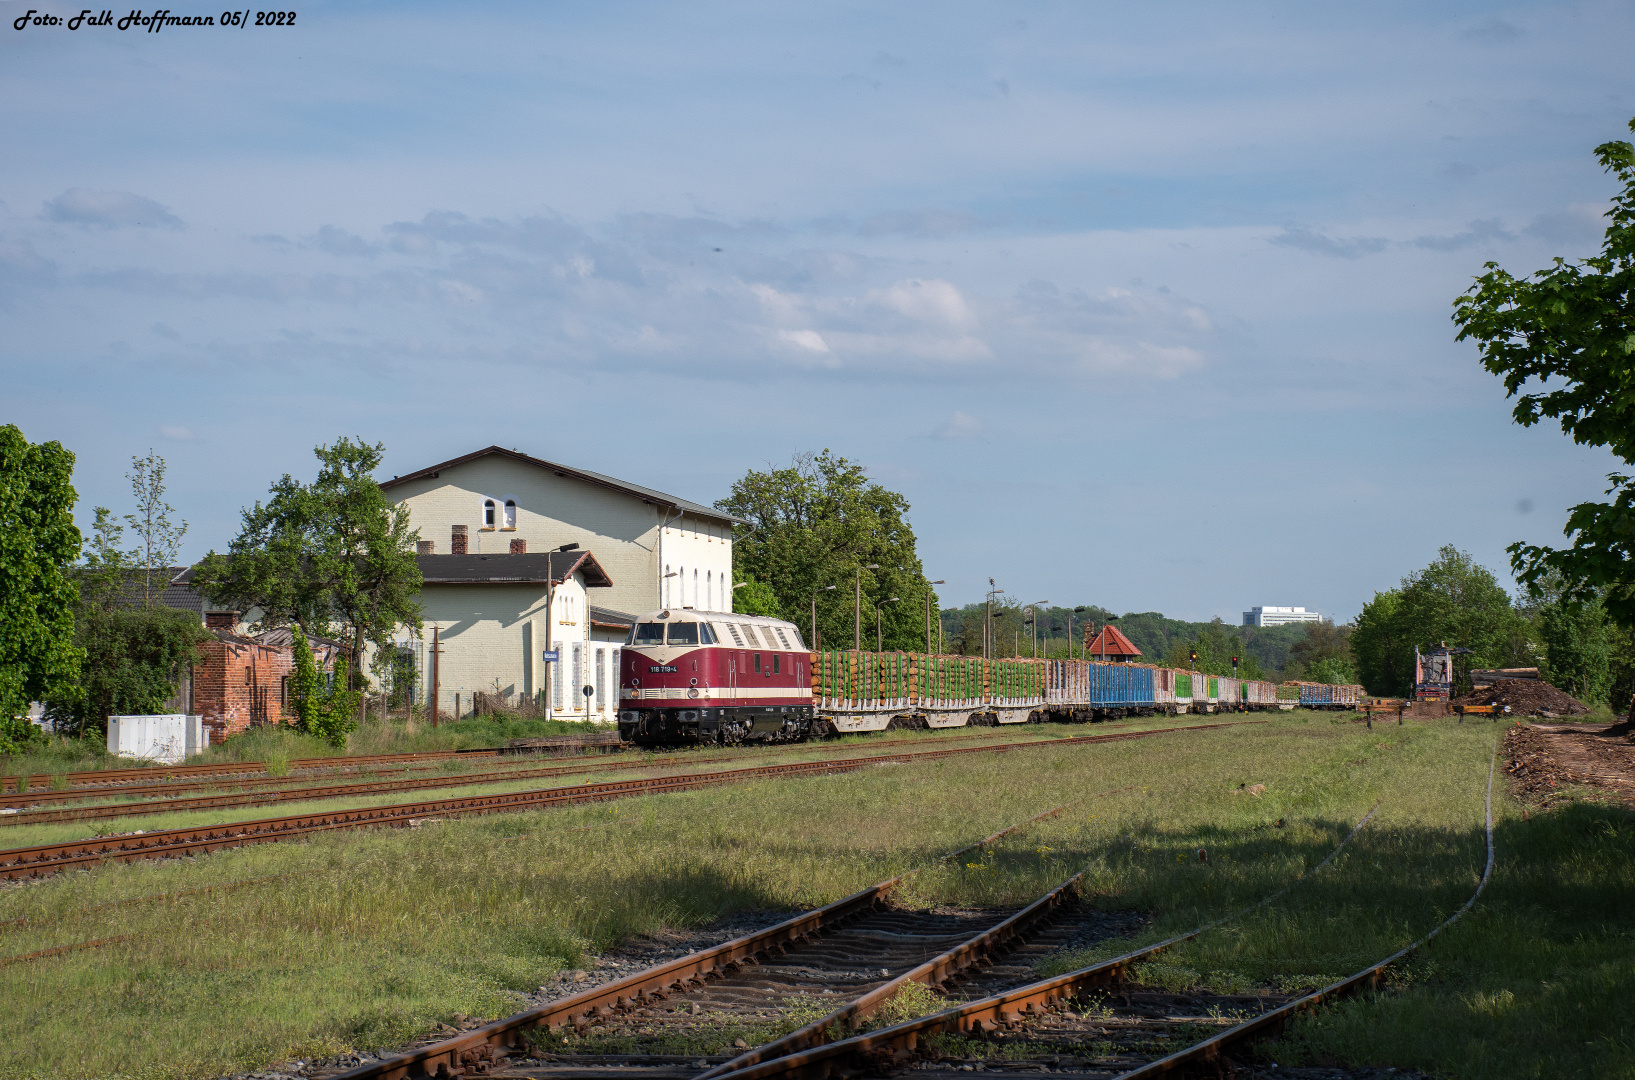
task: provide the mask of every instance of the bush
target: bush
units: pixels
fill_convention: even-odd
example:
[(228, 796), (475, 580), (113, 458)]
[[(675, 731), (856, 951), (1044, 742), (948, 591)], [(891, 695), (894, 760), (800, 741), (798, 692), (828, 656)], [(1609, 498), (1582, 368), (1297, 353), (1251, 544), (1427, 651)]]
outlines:
[(311, 651), (299, 626), (294, 626), (292, 644), (295, 666), (290, 683), (290, 696), (297, 718), (296, 727), (299, 732), (320, 738), (337, 748), (344, 748), (349, 734), (356, 729), (361, 694), (332, 686), (325, 686), (320, 678)]

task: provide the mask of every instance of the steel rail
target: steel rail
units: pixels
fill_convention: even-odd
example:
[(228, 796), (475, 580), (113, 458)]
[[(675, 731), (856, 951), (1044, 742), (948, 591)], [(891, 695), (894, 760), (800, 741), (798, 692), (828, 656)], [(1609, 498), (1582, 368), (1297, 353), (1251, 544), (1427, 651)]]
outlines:
[(0, 851), (0, 878), (31, 878), (110, 861), (125, 862), (193, 854), (256, 843), (277, 842), (339, 829), (415, 825), (423, 817), (525, 811), (646, 794), (687, 791), (757, 778), (819, 775), (854, 771), (875, 765), (1049, 746), (1079, 745), (1141, 738), (1181, 731), (1210, 730), (1239, 724), (1214, 724), (1049, 740), (1002, 743), (844, 759), (762, 765), (739, 769), (574, 785), (570, 787), (472, 795), (410, 803), (324, 812), (79, 840)]
[[(79, 771), (62, 774), (71, 785), (93, 786), (127, 780), (163, 779), (183, 777), (265, 773), (265, 762), (229, 762), (189, 765), (153, 766)], [(295, 759), (288, 764), (291, 769), (352, 768), (368, 764), (410, 763), (417, 761), (434, 761), (457, 757), (477, 757), (536, 752), (550, 747), (509, 748), (502, 747)], [(604, 735), (562, 736), (575, 742), (558, 744), (564, 747), (622, 746), (615, 736), (611, 740)], [(18, 776), (0, 776), (0, 793), (18, 793)], [(50, 785), (54, 774), (43, 773), (27, 776), (29, 787)]]
[(861, 1068), (903, 1064), (913, 1059), (923, 1039), (941, 1033), (978, 1033), (1017, 1024), (1025, 1016), (1089, 990), (1121, 985), (1130, 966), (1269, 903), (1325, 867), (1344, 849), (1376, 813), (1377, 803), (1323, 860), (1280, 889), (1245, 908), (1187, 932), (1098, 963), (918, 1019), (713, 1076), (711, 1080), (762, 1080), (787, 1077), (819, 1080), (851, 1074)]
[(127, 934), (46, 949), (30, 953), (0, 958), (0, 967), (80, 951), (98, 948), (131, 940), (136, 935)]
[[(654, 966), (627, 977), (499, 1020), (421, 1049), (355, 1067), (333, 1076), (329, 1080), (403, 1080), (407, 1077), (457, 1075), (468, 1065), (505, 1055), (507, 1050), (528, 1046), (527, 1032), (536, 1029), (584, 1028), (590, 1018), (665, 999), (669, 994), (702, 985), (710, 978), (777, 951), (879, 906), (901, 882), (919, 871), (915, 868), (832, 903), (746, 936)], [(1009, 833), (1065, 811), (1077, 802), (1062, 805), (1007, 827), (979, 841), (936, 858), (933, 866), (980, 848)]]
[[(250, 778), (178, 785), (159, 784), (91, 790), (54, 790), (46, 792), (0, 795), (0, 828), (26, 824), (81, 820), (97, 820), (191, 809), (234, 807), (400, 790), (407, 791), (501, 782), (511, 778), (528, 779), (593, 771), (611, 771), (713, 763), (736, 760), (730, 756), (699, 757), (689, 754), (662, 761), (630, 760), (530, 767), (522, 766), (497, 772), (469, 774), (445, 774), (441, 777), (385, 779), (380, 774), (302, 788), (283, 786), (317, 778)], [(133, 796), (162, 798), (152, 803), (111, 803), (54, 810), (16, 809), (33, 801), (50, 802)], [(829, 748), (834, 752), (866, 751), (924, 741), (897, 739), (854, 746)], [(169, 795), (231, 787), (267, 790), (239, 790), (175, 798)], [(791, 744), (771, 749), (767, 752), (813, 750), (810, 744)], [(414, 772), (437, 767), (436, 764), (408, 765), (393, 771)], [(986, 734), (939, 739), (941, 743), (991, 737)]]
[(1423, 937), (1381, 961), (1319, 990), (1282, 1005), (1192, 1046), (1120, 1075), (1116, 1080), (1150, 1080), (1157, 1077), (1187, 1076), (1204, 1072), (1219, 1074), (1223, 1056), (1228, 1048), (1270, 1031), (1281, 1031), (1289, 1019), (1299, 1013), (1309, 1011), (1328, 1000), (1377, 988), (1388, 968), (1414, 953), (1471, 910), (1490, 881), (1495, 863), (1492, 805), (1492, 791), (1498, 745), (1496, 738), (1490, 767), (1486, 797), (1486, 865), (1475, 890), (1461, 907)]

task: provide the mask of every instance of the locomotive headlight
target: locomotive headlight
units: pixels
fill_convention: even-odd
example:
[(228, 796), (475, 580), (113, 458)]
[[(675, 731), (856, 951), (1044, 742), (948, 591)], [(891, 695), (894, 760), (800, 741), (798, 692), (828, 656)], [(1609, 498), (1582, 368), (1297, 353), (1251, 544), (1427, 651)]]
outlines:
[(699, 695), (699, 690), (695, 687), (691, 687), (687, 692), (689, 698), (697, 698)]
[(695, 686), (699, 683), (697, 677), (689, 679), (690, 685)]
[(640, 687), (640, 678), (632, 678), (630, 681), (630, 685), (633, 687)]

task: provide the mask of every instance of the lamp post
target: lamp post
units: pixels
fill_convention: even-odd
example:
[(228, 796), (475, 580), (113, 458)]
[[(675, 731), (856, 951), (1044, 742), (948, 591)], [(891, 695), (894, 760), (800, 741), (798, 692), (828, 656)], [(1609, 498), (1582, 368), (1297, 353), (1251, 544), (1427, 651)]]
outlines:
[(878, 564), (865, 564), (856, 571), (854, 587), (854, 651), (861, 652), (861, 593), (860, 582), (862, 569), (879, 569)]
[(991, 621), (991, 611), (993, 599), (996, 595), (1004, 594), (1005, 590), (994, 588), (995, 583), (994, 578), (989, 578), (990, 589), (986, 595), (985, 602), (985, 613), (983, 651), (984, 659), (992, 659), (992, 654), (996, 649), (993, 640)]
[(1118, 617), (1113, 615), (1109, 614), (1106, 619), (1101, 637), (1102, 639), (1102, 663), (1106, 661), (1106, 651), (1108, 632), (1113, 622), (1117, 621)]
[(900, 599), (897, 597), (892, 597), (876, 606), (877, 622), (877, 652), (883, 652), (883, 634), (882, 611), (884, 603), (896, 602)]
[[(926, 601), (926, 652), (931, 654), (931, 618), (932, 598), (933, 594), (930, 586), (947, 583), (943, 580), (927, 582)], [(940, 612), (939, 615), (939, 643), (938, 654), (940, 654)]]
[(1082, 605), (1074, 608), (1068, 615), (1068, 629), (1069, 659), (1073, 659), (1074, 642), (1073, 629), (1073, 614), (1085, 611), (1086, 607)]
[(1038, 646), (1037, 609), (1042, 606), (1049, 603), (1048, 601), (1038, 601), (1031, 605), (1025, 610), (1029, 613), (1031, 622), (1033, 626), (1033, 652), (1034, 658), (1038, 658)]
[(741, 582), (732, 585), (727, 597), (728, 601), (728, 607), (729, 613), (735, 605), (735, 596), (736, 590), (750, 584), (749, 582)]
[(818, 592), (836, 590), (836, 585), (828, 585), (814, 592), (811, 598), (811, 648), (815, 651), (819, 649), (816, 622), (816, 596)]

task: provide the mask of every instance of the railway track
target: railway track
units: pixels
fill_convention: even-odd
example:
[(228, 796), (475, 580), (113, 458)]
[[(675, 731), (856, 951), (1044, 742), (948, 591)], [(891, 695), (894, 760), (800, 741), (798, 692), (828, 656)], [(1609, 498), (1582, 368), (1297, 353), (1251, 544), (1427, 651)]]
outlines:
[[(169, 781), (179, 779), (265, 775), (265, 762), (227, 762), (210, 764), (140, 767), (77, 771), (64, 774), (31, 774), (26, 777), (0, 776), (0, 793), (25, 793), (25, 789), (50, 788), (59, 778), (71, 788), (85, 787), (94, 788), (141, 781)], [(564, 741), (546, 746), (490, 748), (296, 759), (287, 763), (290, 771), (300, 771), (440, 761), (452, 758), (494, 757), (515, 753), (539, 754), (554, 749), (618, 748), (623, 745), (614, 732), (596, 732), (583, 735), (555, 737)], [(26, 779), (27, 783), (20, 786), (19, 779)]]
[[(978, 1011), (994, 999), (1031, 999), (1036, 962), (1061, 949), (1082, 947), (1107, 936), (1107, 917), (1077, 898), (1082, 871), (1017, 912), (905, 911), (890, 904), (890, 894), (903, 879), (892, 879), (818, 911), (718, 947), (519, 1014), (430, 1045), (331, 1075), (328, 1080), (414, 1080), (421, 1077), (489, 1075), (578, 1080), (604, 1076), (613, 1080), (739, 1080), (776, 1076), (847, 1077), (896, 1070), (911, 1060), (907, 1055), (882, 1056), (871, 1041), (862, 1053), (851, 1053), (854, 1029), (865, 1028), (910, 986), (938, 988)], [(1118, 984), (1129, 964), (1203, 932), (1224, 920), (1098, 966), (1102, 985)], [(688, 1045), (778, 1026), (792, 1029), (702, 1055)], [(1252, 908), (1270, 902), (1331, 861), (1374, 814), (1372, 810), (1321, 863)], [(798, 1027), (786, 1018), (815, 1012), (818, 1017)], [(994, 842), (1002, 833), (945, 858)], [(882, 1028), (883, 1037), (913, 1023)]]
[[(1492, 780), (1496, 763), (1496, 742), (1486, 795), (1486, 864), (1479, 884), (1463, 906), (1419, 940), (1351, 976), (1306, 995), (1229, 996), (1132, 991), (1124, 983), (1131, 966), (1220, 924), (1214, 923), (1111, 960), (973, 999), (938, 1013), (777, 1058), (711, 1071), (711, 1080), (810, 1080), (911, 1071), (927, 1080), (979, 1068), (997, 1078), (1035, 1077), (1042, 1071), (1068, 1072), (1094, 1080), (1150, 1080), (1231, 1075), (1233, 1055), (1255, 1038), (1278, 1032), (1294, 1017), (1332, 1000), (1378, 987), (1389, 967), (1406, 959), (1472, 909), (1493, 872)], [(1320, 870), (1340, 848), (1301, 879)], [(1341, 847), (1368, 821), (1366, 816)]]
[[(444, 774), (440, 777), (387, 779), (379, 778), (382, 772), (425, 772), (440, 767), (431, 763), (370, 771), (372, 778), (300, 787), (301, 779), (286, 777), (207, 781), (194, 784), (151, 784), (87, 790), (57, 790), (0, 795), (0, 828), (26, 824), (117, 818), (190, 809), (210, 809), (445, 787), (454, 787), (586, 772), (664, 767), (654, 758), (644, 755), (638, 760), (514, 768), (496, 772), (465, 774)], [(158, 800), (150, 803), (130, 802), (41, 810), (41, 806), (70, 801), (78, 803), (101, 796)], [(677, 763), (704, 764), (735, 760), (730, 755), (704, 756), (689, 754), (676, 756)], [(886, 740), (842, 749), (870, 750), (913, 743), (917, 740)], [(939, 743), (963, 742), (991, 737), (984, 734), (938, 738)], [(769, 753), (810, 750), (802, 743), (768, 749)]]
[(812, 776), (852, 771), (881, 764), (919, 761), (983, 753), (998, 753), (1043, 746), (1083, 745), (1151, 737), (1163, 734), (1238, 726), (1238, 724), (1214, 724), (1009, 743), (995, 743), (852, 758), (766, 764), (727, 770), (578, 784), (568, 787), (473, 795), (354, 809), (302, 814), (240, 822), (85, 839), (0, 851), (0, 878), (13, 879), (38, 877), (109, 862), (126, 862), (201, 854), (219, 849), (302, 838), (339, 829), (415, 825), (428, 818), (535, 810), (641, 795), (694, 790), (758, 778)]

